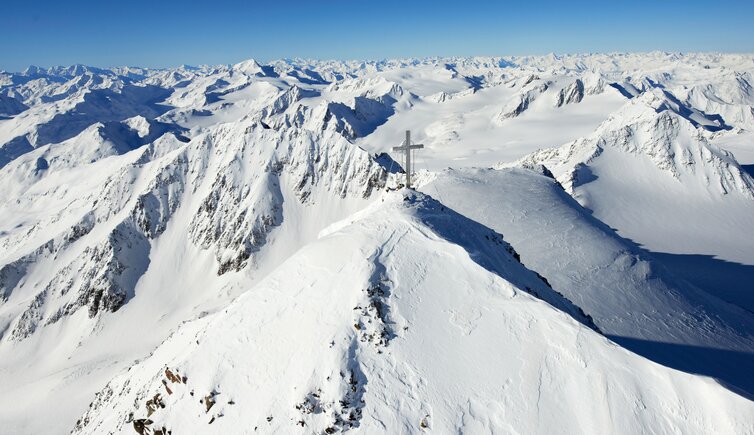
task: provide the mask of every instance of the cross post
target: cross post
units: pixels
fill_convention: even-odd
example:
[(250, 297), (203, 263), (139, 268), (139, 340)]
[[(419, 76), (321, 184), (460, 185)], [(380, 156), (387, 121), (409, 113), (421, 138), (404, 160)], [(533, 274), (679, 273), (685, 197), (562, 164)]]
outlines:
[(406, 130), (406, 137), (404, 142), (401, 146), (392, 148), (395, 151), (405, 151), (405, 165), (404, 169), (406, 174), (406, 187), (410, 189), (411, 187), (411, 150), (416, 149), (421, 149), (425, 147), (421, 144), (417, 144), (411, 145), (410, 130)]

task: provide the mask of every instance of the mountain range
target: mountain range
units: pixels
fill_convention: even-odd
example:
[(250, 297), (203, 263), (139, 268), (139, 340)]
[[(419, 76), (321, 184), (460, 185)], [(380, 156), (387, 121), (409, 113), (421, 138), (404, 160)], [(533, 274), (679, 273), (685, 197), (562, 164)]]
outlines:
[[(20, 73), (0, 72), (0, 361), (0, 428), (9, 433), (481, 433), (754, 433), (754, 73), (753, 55), (654, 53), (336, 61), (292, 60), (174, 68), (31, 67)], [(397, 150), (407, 129), (424, 148), (414, 152), (411, 169)], [(405, 186), (405, 171), (415, 173), (412, 189)]]

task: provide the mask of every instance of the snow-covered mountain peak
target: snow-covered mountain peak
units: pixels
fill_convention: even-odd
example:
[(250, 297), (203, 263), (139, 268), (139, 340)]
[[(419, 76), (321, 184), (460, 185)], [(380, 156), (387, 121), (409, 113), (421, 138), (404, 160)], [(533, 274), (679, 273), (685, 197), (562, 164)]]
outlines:
[(124, 124), (137, 133), (140, 138), (146, 137), (150, 132), (151, 125), (150, 121), (141, 115), (137, 115), (124, 121)]
[(255, 59), (249, 59), (232, 65), (231, 69), (233, 70), (249, 76), (254, 76), (258, 74), (263, 74), (264, 72), (261, 64), (259, 64)]
[[(658, 90), (644, 92), (627, 102), (621, 109), (611, 115), (593, 134), (555, 149), (543, 150), (525, 158), (523, 162), (544, 164), (557, 175), (562, 184), (571, 191), (578, 186), (591, 181), (593, 177), (587, 168), (606, 151), (625, 153), (651, 161), (655, 167), (684, 183), (688, 183), (691, 179), (711, 192), (739, 194), (754, 200), (754, 181), (739, 165), (731, 153), (721, 149), (710, 143), (700, 129), (687, 118), (678, 113), (678, 108)], [(627, 170), (616, 167), (615, 171)]]
[(325, 92), (339, 93), (340, 95), (353, 96), (375, 97), (386, 96), (388, 95), (396, 99), (404, 95), (405, 91), (397, 82), (380, 75), (373, 77), (361, 77), (349, 79), (332, 83), (325, 90)]
[[(543, 417), (570, 432), (599, 425), (597, 431), (623, 432), (627, 425), (644, 430), (735, 431), (746, 426), (748, 401), (698, 378), (660, 367), (612, 345), (603, 337), (528, 294), (522, 286), (528, 272), (506, 251), (506, 244), (492, 232), (419, 195), (395, 192), (382, 196), (385, 201), (298, 252), (271, 275), (217, 314), (184, 324), (150, 356), (116, 377), (102, 390), (74, 428), (74, 433), (153, 431), (222, 431), (245, 426), (262, 432), (331, 433), (352, 431), (379, 432), (530, 431), (541, 425)], [(639, 399), (643, 411), (624, 420), (615, 418), (615, 409), (633, 408)], [(726, 405), (712, 411), (703, 405), (713, 399)], [(494, 396), (505, 396), (505, 410), (496, 407)], [(275, 338), (284, 331), (288, 332), (285, 347)], [(620, 374), (620, 380), (599, 375), (604, 371)], [(507, 272), (499, 276), (490, 271), (498, 266)], [(600, 395), (601, 400), (584, 402), (582, 398)], [(459, 238), (461, 226), (468, 238)], [(693, 412), (697, 419), (682, 417)], [(501, 418), (480, 417), (491, 413)], [(497, 251), (493, 258), (482, 254)]]

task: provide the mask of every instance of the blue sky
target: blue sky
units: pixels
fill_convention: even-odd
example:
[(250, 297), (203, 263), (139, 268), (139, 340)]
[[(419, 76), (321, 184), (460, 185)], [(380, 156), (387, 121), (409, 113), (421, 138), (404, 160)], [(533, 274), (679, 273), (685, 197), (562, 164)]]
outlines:
[(267, 2), (214, 0), (196, 1), (150, 0), (96, 1), (90, 0), (49, 1), (4, 0), (0, 30), (0, 70), (19, 71), (31, 64), (45, 66), (81, 63), (96, 66), (132, 65), (158, 67), (205, 64), (233, 63), (252, 57), (262, 61), (280, 58), (370, 59), (411, 56), (497, 55), (660, 50), (688, 51), (754, 52), (754, 1), (640, 0), (625, 2), (584, 0), (566, 1), (411, 1), (271, 0)]

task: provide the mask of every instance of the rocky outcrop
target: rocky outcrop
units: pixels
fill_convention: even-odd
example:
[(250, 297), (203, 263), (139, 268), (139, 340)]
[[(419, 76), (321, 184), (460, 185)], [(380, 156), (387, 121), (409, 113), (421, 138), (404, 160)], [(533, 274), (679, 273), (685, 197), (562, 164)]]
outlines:
[(511, 99), (499, 113), (495, 119), (498, 123), (502, 122), (507, 119), (519, 116), (529, 108), (530, 104), (549, 88), (549, 84), (541, 81), (527, 81), (523, 90), (514, 95)]
[(114, 312), (123, 306), (133, 293), (138, 278), (146, 271), (150, 247), (146, 237), (131, 221), (126, 221), (114, 229), (104, 242), (84, 249), (76, 259), (58, 271), (45, 287), (30, 303), (15, 323), (11, 333), (11, 338), (16, 341), (25, 339), (37, 330), (39, 326), (53, 324), (83, 308), (87, 310), (88, 318), (94, 318), (105, 312)]
[(576, 79), (574, 82), (560, 90), (556, 98), (555, 107), (561, 107), (566, 104), (579, 103), (584, 97), (585, 92), (584, 83), (580, 79)]

